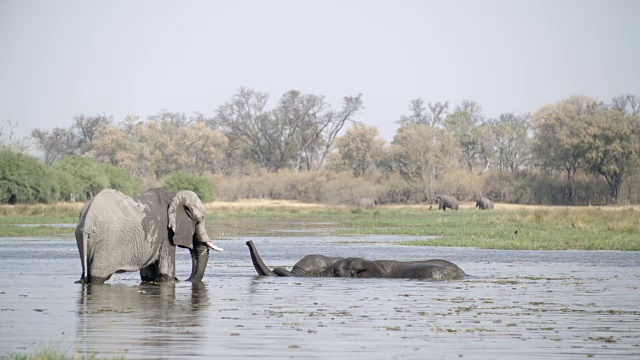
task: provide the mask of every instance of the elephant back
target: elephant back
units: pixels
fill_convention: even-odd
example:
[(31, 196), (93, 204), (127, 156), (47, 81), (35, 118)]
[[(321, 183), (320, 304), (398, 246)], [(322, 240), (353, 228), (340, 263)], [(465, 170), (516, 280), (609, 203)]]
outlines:
[(93, 239), (96, 242), (118, 243), (118, 239), (132, 239), (138, 236), (143, 237), (144, 233), (141, 225), (145, 207), (143, 204), (135, 201), (130, 197), (116, 190), (110, 189), (103, 190), (94, 197), (84, 212), (84, 218), (82, 222), (82, 232), (90, 234), (89, 239)]

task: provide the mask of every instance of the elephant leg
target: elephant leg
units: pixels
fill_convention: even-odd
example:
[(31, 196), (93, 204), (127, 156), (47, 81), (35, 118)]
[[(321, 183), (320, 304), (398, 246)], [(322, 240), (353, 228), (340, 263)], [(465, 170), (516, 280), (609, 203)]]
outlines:
[(158, 266), (158, 262), (157, 261), (147, 266), (140, 269), (140, 276), (142, 281), (145, 282), (156, 282), (159, 278)]
[(140, 269), (140, 277), (143, 282), (152, 282), (156, 283), (165, 282), (173, 282), (177, 280), (175, 277), (175, 273), (172, 275), (167, 273), (163, 273), (160, 269), (160, 262), (159, 260), (145, 267)]
[(110, 259), (119, 255), (114, 254), (110, 254), (109, 256), (102, 256), (100, 251), (96, 251), (95, 255), (93, 257), (88, 265), (89, 270), (88, 272), (86, 281), (90, 284), (102, 284), (106, 281), (118, 270), (116, 265), (114, 265), (112, 260)]
[(158, 272), (160, 276), (159, 282), (172, 282), (176, 280), (175, 267), (176, 247), (167, 243), (162, 243), (159, 250), (160, 252), (158, 262)]
[(175, 272), (175, 255), (176, 251), (175, 247), (166, 243), (162, 243), (159, 248), (159, 254), (158, 259), (149, 265), (140, 269), (140, 274), (142, 282), (171, 282), (176, 281)]

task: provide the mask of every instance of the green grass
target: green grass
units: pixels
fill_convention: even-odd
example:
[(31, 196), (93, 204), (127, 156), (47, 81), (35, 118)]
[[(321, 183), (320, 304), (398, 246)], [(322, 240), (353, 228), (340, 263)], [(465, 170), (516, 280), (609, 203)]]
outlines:
[(64, 235), (72, 234), (75, 232), (75, 228), (65, 228), (49, 226), (43, 225), (44, 226), (25, 227), (8, 224), (0, 224), (0, 237), (18, 237), (41, 236)]
[[(425, 237), (421, 240), (407, 241), (406, 244), (429, 246), (459, 246), (492, 249), (531, 250), (615, 250), (640, 251), (640, 212), (632, 208), (622, 209), (579, 207), (516, 207), (485, 211), (466, 209), (458, 211), (429, 211), (424, 207), (390, 207), (380, 206), (373, 209), (355, 209), (351, 207), (331, 206), (253, 206), (242, 208), (220, 207), (207, 210), (207, 226), (210, 235), (228, 233), (220, 229), (233, 229), (232, 234), (239, 235), (274, 234), (269, 231), (286, 226), (290, 229), (326, 227), (338, 235), (363, 234), (400, 235)], [(72, 234), (74, 228), (59, 228), (43, 226), (30, 228), (20, 227), (14, 224), (77, 223), (77, 214), (71, 218), (70, 214), (79, 212), (80, 206), (48, 209), (33, 205), (38, 209), (0, 207), (0, 236), (38, 236)], [(319, 226), (313, 223), (326, 223)]]
[(343, 234), (385, 234), (423, 236), (438, 236), (438, 238), (406, 242), (406, 244), (432, 246), (459, 246), (489, 249), (524, 250), (617, 250), (640, 251), (640, 214), (633, 210), (612, 211), (593, 209), (551, 209), (476, 211), (387, 214), (376, 217), (349, 220), (344, 224), (348, 229), (338, 231)]
[(44, 348), (28, 353), (18, 353), (14, 352), (3, 355), (0, 356), (0, 360), (86, 360), (109, 359), (124, 359), (124, 357), (108, 357), (110, 358), (100, 357), (96, 354), (85, 355), (75, 354), (71, 356), (63, 352), (50, 348)]

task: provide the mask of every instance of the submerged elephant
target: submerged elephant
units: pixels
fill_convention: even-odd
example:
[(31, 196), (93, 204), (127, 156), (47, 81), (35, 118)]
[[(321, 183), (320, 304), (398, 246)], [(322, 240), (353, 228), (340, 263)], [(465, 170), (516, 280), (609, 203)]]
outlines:
[(208, 261), (209, 248), (220, 251), (222, 250), (211, 243), (205, 228), (205, 208), (195, 192), (183, 190), (174, 193), (161, 188), (155, 188), (132, 197), (112, 189), (104, 189), (89, 201), (82, 210), (75, 234), (83, 271), (80, 283), (102, 284), (111, 277), (113, 273), (140, 271), (142, 281), (153, 282), (175, 282), (175, 264), (176, 246), (187, 248), (191, 251), (192, 270), (188, 281), (200, 281), (203, 277)]
[(489, 199), (485, 197), (481, 197), (483, 198), (478, 199), (476, 203), (476, 208), (478, 208), (482, 210), (490, 209), (494, 209), (494, 203)]
[(456, 265), (448, 261), (437, 259), (407, 262), (391, 260), (382, 260), (372, 261), (360, 258), (327, 257), (322, 255), (307, 255), (295, 265), (291, 272), (281, 268), (277, 268), (272, 271), (265, 265), (251, 240), (246, 243), (249, 248), (253, 264), (259, 275), (264, 276), (303, 276), (326, 277), (348, 277), (371, 278), (403, 278), (445, 280), (463, 279), (466, 274)]
[(437, 195), (434, 201), (439, 204), (438, 209), (441, 210), (446, 211), (447, 208), (454, 210), (458, 210), (459, 209), (459, 205), (458, 201), (455, 197), (447, 195)]
[(245, 242), (249, 248), (251, 257), (255, 268), (259, 275), (264, 276), (285, 276), (308, 277), (316, 277), (327, 276), (322, 274), (327, 268), (336, 262), (343, 259), (342, 257), (329, 257), (317, 254), (308, 255), (304, 257), (294, 265), (291, 271), (289, 271), (283, 268), (277, 268), (270, 270), (264, 263), (259, 255), (255, 246), (251, 240)]

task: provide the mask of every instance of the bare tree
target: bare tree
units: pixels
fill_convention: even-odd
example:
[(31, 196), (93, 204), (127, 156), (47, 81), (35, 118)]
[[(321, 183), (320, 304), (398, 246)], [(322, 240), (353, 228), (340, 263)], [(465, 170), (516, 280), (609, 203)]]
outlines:
[[(167, 122), (176, 128), (180, 128), (194, 121), (194, 118), (188, 118), (185, 113), (177, 112), (170, 112), (166, 110), (162, 110), (155, 115), (148, 116), (149, 121), (162, 122)], [(196, 114), (196, 118), (203, 116), (200, 114)]]
[(36, 129), (32, 130), (31, 135), (35, 142), (38, 148), (42, 151), (45, 164), (50, 165), (64, 157), (75, 153), (76, 149), (78, 149), (76, 136), (71, 129), (57, 128), (50, 130)]
[(343, 108), (338, 112), (329, 109), (327, 113), (318, 118), (317, 126), (318, 132), (316, 132), (317, 138), (316, 142), (309, 142), (315, 146), (320, 145), (319, 154), (319, 159), (314, 167), (309, 164), (308, 170), (318, 170), (323, 164), (332, 146), (335, 139), (346, 123), (352, 120), (352, 118), (359, 110), (363, 108), (362, 93), (355, 96), (348, 96), (343, 98)]
[(313, 139), (314, 135), (317, 131), (316, 121), (315, 120), (327, 106), (322, 97), (313, 95), (302, 95), (298, 90), (291, 90), (283, 95), (278, 106), (273, 113), (274, 117), (274, 127), (280, 139), (277, 147), (279, 163), (279, 167), (284, 166), (290, 155), (295, 157), (293, 166), (295, 170), (300, 170), (306, 154), (304, 150)]
[(78, 138), (77, 145), (79, 148), (79, 153), (85, 153), (90, 150), (92, 142), (93, 142), (98, 132), (112, 122), (112, 117), (108, 117), (105, 115), (86, 116), (81, 114), (73, 118), (75, 119), (72, 128)]
[(295, 89), (284, 94), (275, 110), (271, 111), (266, 110), (268, 95), (251, 89), (241, 88), (231, 101), (218, 108), (215, 120), (208, 123), (212, 126), (217, 126), (228, 136), (231, 148), (244, 153), (262, 168), (275, 171), (289, 165), (298, 170), (316, 170), (320, 168), (336, 136), (344, 126), (362, 106), (361, 95), (345, 98), (342, 111), (335, 111), (325, 102), (324, 97), (309, 94), (303, 95)]
[(618, 96), (612, 99), (612, 103), (611, 107), (615, 109), (629, 114), (633, 116), (640, 115), (640, 96), (629, 94)]
[(428, 109), (424, 104), (424, 99), (418, 98), (411, 101), (409, 107), (410, 112), (409, 115), (403, 115), (396, 123), (401, 125), (412, 124), (420, 124), (432, 127), (440, 125), (444, 120), (448, 107), (448, 102), (437, 102), (434, 104), (428, 102)]
[[(2, 126), (0, 126), (0, 149), (4, 149), (9, 150), (15, 152), (21, 152), (23, 153), (29, 151), (29, 142), (25, 139), (17, 139), (15, 135), (15, 130), (17, 127), (17, 123), (13, 124), (8, 118), (7, 122), (8, 128), (6, 132)], [(3, 139), (3, 135), (7, 133), (7, 139), (5, 142)]]
[(221, 128), (224, 133), (228, 136), (230, 143), (231, 150), (234, 151), (244, 153), (244, 157), (248, 157), (260, 166), (268, 169), (275, 170), (271, 164), (271, 140), (269, 132), (269, 124), (271, 116), (265, 109), (269, 97), (268, 94), (259, 92), (248, 88), (240, 88), (238, 94), (234, 95), (231, 100), (218, 108), (215, 119), (212, 123)]

